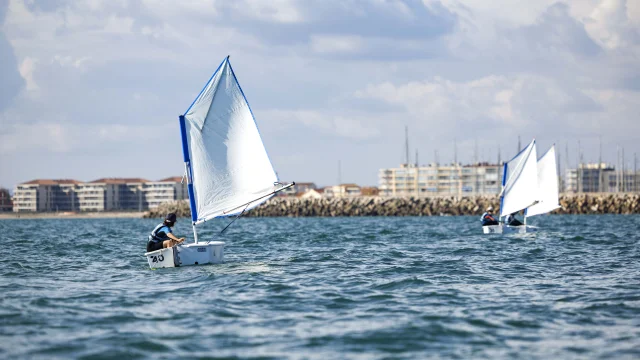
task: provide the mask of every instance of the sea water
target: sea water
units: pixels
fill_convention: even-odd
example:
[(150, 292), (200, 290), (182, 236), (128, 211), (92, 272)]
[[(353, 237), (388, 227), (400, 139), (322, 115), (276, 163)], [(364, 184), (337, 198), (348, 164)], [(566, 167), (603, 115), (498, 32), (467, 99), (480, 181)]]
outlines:
[[(150, 270), (144, 254), (147, 235), (160, 220), (130, 219), (0, 220), (3, 247), (0, 257), (0, 358), (306, 358), (310, 359), (535, 358), (640, 358), (640, 216), (545, 216), (530, 221), (542, 229), (533, 235), (483, 235), (478, 217), (265, 218), (241, 218), (221, 236), (217, 235), (228, 219), (204, 223), (199, 238), (226, 241), (225, 264)], [(189, 220), (180, 219), (174, 233), (192, 238)]]

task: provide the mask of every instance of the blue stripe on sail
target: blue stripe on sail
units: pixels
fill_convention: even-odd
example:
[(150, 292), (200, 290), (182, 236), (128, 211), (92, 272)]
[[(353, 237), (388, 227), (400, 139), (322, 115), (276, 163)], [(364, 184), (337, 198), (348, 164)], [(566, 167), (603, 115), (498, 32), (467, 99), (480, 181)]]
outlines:
[(187, 165), (187, 172), (188, 191), (190, 203), (190, 208), (193, 222), (197, 221), (197, 210), (195, 205), (195, 201), (194, 192), (192, 181), (192, 170), (190, 162), (186, 129), (185, 118), (182, 114), (179, 118), (181, 132), (181, 136), (183, 152), (184, 161)]
[(181, 133), (181, 134), (183, 153), (184, 162), (189, 162), (190, 160), (188, 148), (188, 144), (186, 132), (186, 128), (184, 115), (180, 115), (179, 118)]
[[(503, 177), (502, 182), (503, 190), (504, 192), (504, 187), (506, 182), (507, 168), (507, 162), (505, 162), (503, 168)], [(504, 196), (502, 195), (500, 198), (500, 213), (502, 213)]]
[[(195, 202), (193, 185), (194, 184), (190, 183), (188, 185), (188, 189), (190, 204), (191, 213), (192, 221), (195, 222), (197, 221), (197, 211)], [(190, 163), (189, 166), (190, 168)]]
[(503, 188), (504, 187), (506, 183), (507, 168), (507, 164), (505, 161), (504, 165), (502, 184)]
[(198, 95), (191, 104), (185, 112), (184, 115), (186, 115), (195, 103), (200, 97), (211, 81), (216, 75), (226, 60), (228, 60), (228, 55), (220, 64), (216, 70), (207, 82)]
[[(239, 83), (228, 58), (224, 59), (228, 62), (229, 68), (237, 85), (240, 90), (245, 102), (247, 105), (252, 116), (252, 118), (257, 129), (260, 137), (262, 140), (262, 137), (254, 115), (250, 105)], [(267, 155), (267, 157), (272, 168), (273, 170), (273, 165), (265, 146), (265, 152)], [(276, 181), (280, 181), (277, 173), (274, 173), (276, 174)], [(264, 142), (263, 145), (264, 147)]]

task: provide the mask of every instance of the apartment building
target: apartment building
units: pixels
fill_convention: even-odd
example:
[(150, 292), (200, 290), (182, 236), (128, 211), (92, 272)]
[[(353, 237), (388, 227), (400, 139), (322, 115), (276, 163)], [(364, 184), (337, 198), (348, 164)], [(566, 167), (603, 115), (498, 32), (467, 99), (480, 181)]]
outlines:
[(616, 170), (614, 166), (603, 163), (597, 164), (580, 164), (577, 169), (567, 169), (565, 172), (563, 192), (573, 193), (620, 192), (636, 192), (640, 191), (640, 177), (637, 172), (629, 171)]
[(485, 163), (480, 163), (471, 165), (452, 164), (443, 166), (436, 164), (418, 167), (412, 164), (403, 164), (398, 168), (379, 169), (379, 193), (383, 196), (414, 196), (421, 197), (451, 195), (457, 196), (470, 195), (496, 194), (500, 192), (502, 177), (502, 165)]
[(35, 180), (17, 185), (14, 192), (14, 212), (27, 211), (108, 211), (119, 210), (142, 211), (155, 207), (164, 202), (188, 198), (187, 186), (181, 182), (181, 177), (171, 177), (157, 181), (151, 181), (139, 178), (104, 178), (88, 182), (82, 182), (74, 180)]
[(146, 182), (143, 187), (144, 196), (148, 209), (157, 208), (160, 204), (170, 201), (188, 199), (188, 190), (187, 183), (182, 181), (182, 177), (170, 177), (165, 179), (153, 182)]
[(147, 202), (145, 196), (144, 185), (150, 181), (140, 178), (103, 178), (87, 183), (83, 183), (78, 185), (77, 189), (80, 211), (102, 211), (123, 210), (142, 211), (148, 209)]
[(11, 197), (11, 195), (7, 189), (1, 188), (0, 189), (0, 212), (12, 212), (13, 210), (13, 205)]
[(79, 204), (74, 189), (80, 182), (76, 180), (66, 179), (36, 179), (16, 186), (13, 199), (13, 211), (17, 212), (32, 211), (30, 212), (43, 211), (74, 211), (78, 209)]

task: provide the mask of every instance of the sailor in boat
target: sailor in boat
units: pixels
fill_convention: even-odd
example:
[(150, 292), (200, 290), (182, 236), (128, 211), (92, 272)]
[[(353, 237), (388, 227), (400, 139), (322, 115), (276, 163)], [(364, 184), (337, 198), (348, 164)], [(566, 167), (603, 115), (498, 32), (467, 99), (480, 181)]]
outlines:
[(499, 225), (499, 223), (493, 216), (493, 208), (494, 207), (490, 206), (486, 209), (486, 211), (482, 216), (481, 218), (482, 226)]
[(183, 242), (186, 238), (178, 238), (173, 235), (171, 228), (175, 225), (177, 218), (175, 213), (169, 213), (163, 222), (154, 228), (154, 230), (150, 234), (148, 239), (147, 248), (147, 252), (158, 250), (164, 248), (169, 248)]
[(506, 224), (510, 226), (520, 226), (524, 225), (523, 223), (516, 218), (517, 212), (513, 212), (515, 213), (512, 213), (506, 217)]

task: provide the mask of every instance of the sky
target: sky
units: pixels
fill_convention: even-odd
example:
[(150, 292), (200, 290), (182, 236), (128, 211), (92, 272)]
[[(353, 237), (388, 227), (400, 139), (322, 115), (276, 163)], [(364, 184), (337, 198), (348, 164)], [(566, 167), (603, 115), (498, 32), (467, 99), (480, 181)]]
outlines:
[(420, 165), (433, 162), (450, 163), (456, 150), (459, 162), (506, 160), (516, 154), (519, 137), (523, 147), (535, 137), (540, 154), (556, 143), (562, 167), (575, 166), (581, 149), (584, 162), (597, 162), (602, 144), (602, 160), (616, 165), (618, 148), (624, 148), (626, 167), (633, 168), (634, 153), (640, 150), (640, 1), (610, 0), (536, 1), (486, 0), (403, 0), (214, 0), (192, 1), (152, 0), (0, 0), (0, 187), (12, 188), (18, 183), (41, 178), (89, 181), (104, 177), (139, 177), (155, 180), (183, 174), (178, 118), (187, 108), (227, 54), (251, 106), (269, 156), (282, 181), (313, 182), (320, 186), (349, 182), (377, 186), (379, 168), (396, 167), (405, 161), (405, 125), (409, 130), (410, 161), (418, 153)]

